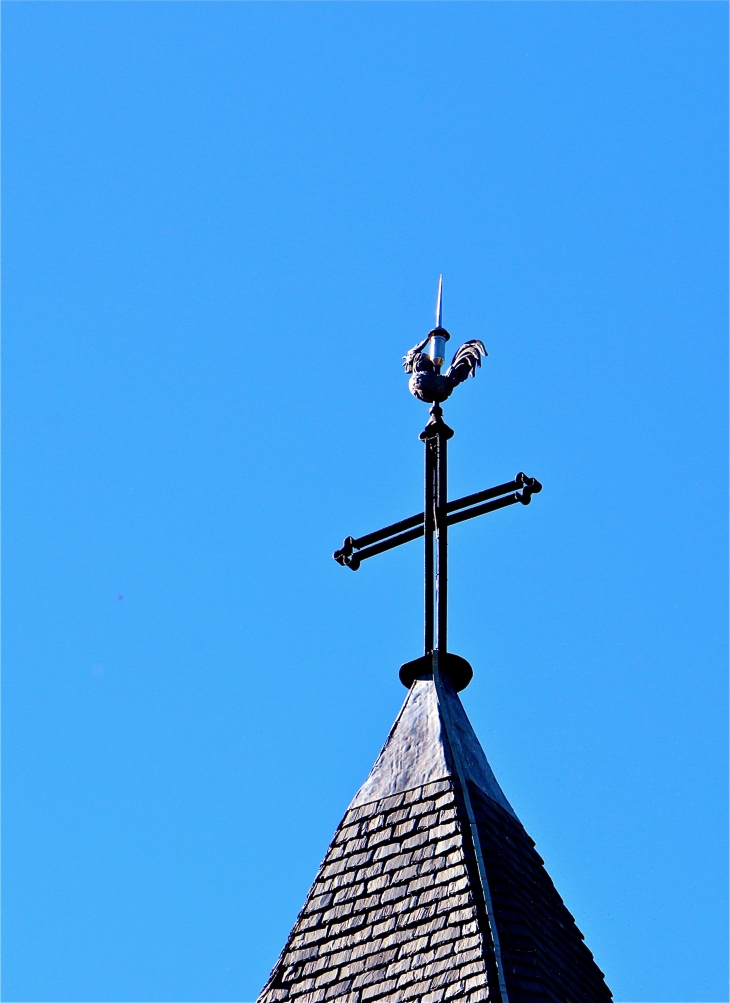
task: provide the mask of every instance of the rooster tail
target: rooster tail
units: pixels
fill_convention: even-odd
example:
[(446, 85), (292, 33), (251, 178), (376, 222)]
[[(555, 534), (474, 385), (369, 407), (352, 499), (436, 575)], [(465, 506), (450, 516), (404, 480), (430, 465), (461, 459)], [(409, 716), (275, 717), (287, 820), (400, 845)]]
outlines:
[(481, 360), (482, 356), (486, 357), (488, 353), (480, 340), (470, 340), (462, 345), (456, 352), (451, 364), (444, 375), (456, 384), (463, 382), (470, 376), (474, 376), (477, 368), (481, 366)]

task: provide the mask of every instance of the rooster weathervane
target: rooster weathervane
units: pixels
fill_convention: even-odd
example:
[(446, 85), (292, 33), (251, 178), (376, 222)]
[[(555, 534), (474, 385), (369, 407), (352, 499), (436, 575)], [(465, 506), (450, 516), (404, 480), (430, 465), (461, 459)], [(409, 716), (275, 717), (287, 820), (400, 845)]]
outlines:
[(424, 655), (401, 666), (399, 677), (407, 687), (425, 673), (446, 673), (457, 691), (466, 688), (474, 672), (466, 659), (447, 651), (447, 547), (449, 526), (517, 503), (529, 505), (532, 495), (541, 491), (542, 485), (534, 478), (518, 473), (512, 481), (451, 501), (447, 501), (447, 442), (455, 433), (445, 423), (441, 406), (456, 386), (475, 374), (487, 352), (481, 340), (466, 341), (457, 351), (450, 366), (442, 373), (449, 332), (442, 327), (442, 275), (439, 280), (436, 309), (436, 327), (403, 357), (405, 372), (410, 375), (409, 388), (414, 397), (431, 405), (429, 422), (420, 434), (425, 446), (425, 491), (423, 512), (359, 538), (348, 537), (333, 556), (338, 563), (356, 572), (363, 560), (424, 536)]
[[(445, 401), (451, 394), (454, 388), (470, 376), (474, 377), (477, 368), (481, 366), (481, 358), (487, 356), (487, 352), (481, 340), (471, 340), (462, 345), (457, 351), (451, 364), (444, 374), (440, 372), (445, 359), (446, 342), (451, 338), (449, 332), (442, 327), (442, 303), (443, 275), (439, 280), (436, 308), (436, 326), (425, 339), (407, 353), (403, 360), (405, 372), (412, 375), (409, 381), (409, 388), (412, 394), (422, 401), (433, 404)], [(430, 341), (429, 352), (424, 354), (423, 350)]]

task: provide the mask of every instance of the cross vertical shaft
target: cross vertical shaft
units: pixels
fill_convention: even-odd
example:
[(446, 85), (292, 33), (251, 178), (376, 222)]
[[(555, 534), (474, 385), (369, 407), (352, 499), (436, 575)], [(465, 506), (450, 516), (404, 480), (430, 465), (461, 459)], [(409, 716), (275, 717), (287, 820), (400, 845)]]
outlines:
[(442, 421), (442, 408), (436, 403), (430, 410), (430, 421), (420, 436), (425, 445), (424, 536), (424, 655), (430, 655), (435, 649), (444, 655), (447, 651), (447, 442), (455, 433)]
[(437, 456), (435, 446), (437, 441), (431, 437), (424, 437), (425, 451), (424, 536), (424, 654), (429, 655), (434, 649), (434, 545)]
[(435, 511), (437, 551), (436, 586), (437, 606), (437, 651), (442, 655), (447, 653), (447, 593), (448, 577), (447, 554), (448, 539), (447, 534), (447, 437), (444, 433), (446, 428), (445, 424), (440, 430), (435, 442), (437, 447), (437, 465)]

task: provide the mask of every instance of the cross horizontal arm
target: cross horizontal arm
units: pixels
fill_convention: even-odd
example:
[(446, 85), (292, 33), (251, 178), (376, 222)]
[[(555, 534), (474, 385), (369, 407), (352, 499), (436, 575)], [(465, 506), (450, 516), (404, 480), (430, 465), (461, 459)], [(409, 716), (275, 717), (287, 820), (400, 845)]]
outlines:
[(529, 504), (531, 499), (529, 495), (525, 496), (517, 492), (481, 505), (474, 506), (454, 514), (448, 515), (446, 521), (447, 525), (452, 525), (501, 508), (509, 506), (518, 502)]
[[(543, 486), (535, 479), (519, 473), (513, 481), (449, 502), (446, 506), (446, 524), (451, 525), (520, 502), (526, 505), (530, 503), (532, 494), (538, 493)], [(350, 537), (346, 538), (341, 549), (334, 552), (333, 558), (342, 565), (356, 571), (363, 560), (424, 536), (424, 514), (420, 513), (357, 539)]]
[[(338, 563), (345, 564), (353, 570), (358, 570), (353, 565), (354, 560), (358, 564), (363, 560), (396, 547), (402, 544), (419, 538), (424, 535), (423, 519), (421, 515), (420, 525), (415, 528), (368, 547), (363, 548), (352, 554), (349, 561), (341, 561), (336, 555), (342, 552), (337, 550), (334, 556)], [(342, 549), (347, 550), (347, 539)]]
[[(374, 532), (366, 535), (353, 541), (353, 546), (357, 549), (361, 549), (370, 546), (397, 534), (403, 533), (417, 526), (423, 526), (423, 522), (424, 516), (422, 512), (413, 516)], [(408, 539), (413, 539), (418, 538), (410, 535)]]
[(513, 492), (526, 485), (527, 481), (534, 481), (534, 478), (527, 478), (521, 473), (516, 476), (514, 480), (461, 498), (447, 503), (446, 508), (447, 513), (491, 499), (510, 492)]

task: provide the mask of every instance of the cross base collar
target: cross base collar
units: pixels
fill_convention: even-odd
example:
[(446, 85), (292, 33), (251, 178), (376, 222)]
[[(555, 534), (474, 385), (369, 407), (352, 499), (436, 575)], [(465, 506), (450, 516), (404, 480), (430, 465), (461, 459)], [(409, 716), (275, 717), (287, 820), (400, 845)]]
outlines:
[[(448, 675), (457, 693), (466, 688), (472, 680), (473, 670), (469, 662), (462, 657), (451, 653), (439, 654), (439, 671)], [(433, 669), (433, 656), (431, 652), (402, 665), (399, 672), (399, 679), (408, 690), (416, 679), (432, 675)]]

